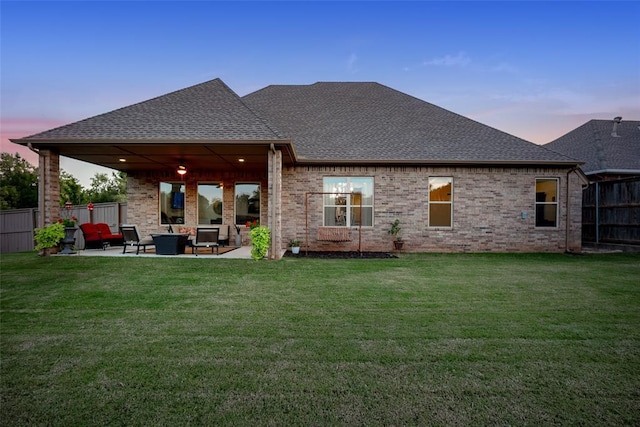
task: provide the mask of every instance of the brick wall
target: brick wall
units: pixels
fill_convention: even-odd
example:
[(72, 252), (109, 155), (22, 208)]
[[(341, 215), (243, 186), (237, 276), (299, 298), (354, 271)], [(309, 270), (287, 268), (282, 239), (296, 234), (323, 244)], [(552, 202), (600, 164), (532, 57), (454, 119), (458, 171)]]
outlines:
[[(547, 252), (581, 251), (581, 182), (575, 173), (567, 174), (568, 169), (557, 168), (387, 167), (317, 167), (282, 167), (281, 205), (274, 208), (281, 213), (281, 234), (277, 238), (281, 248), (286, 248), (289, 240), (295, 238), (309, 243), (309, 250), (343, 250), (388, 251), (393, 249), (391, 236), (387, 233), (390, 223), (397, 218), (401, 221), (405, 252)], [(305, 194), (322, 191), (324, 176), (369, 176), (374, 178), (374, 227), (363, 227), (360, 235), (356, 226), (351, 229), (351, 240), (347, 242), (317, 241), (317, 230), (323, 219), (322, 196)], [(269, 170), (262, 173), (230, 174), (220, 175), (213, 172), (189, 172), (184, 179), (186, 186), (185, 226), (197, 226), (197, 182), (222, 182), (225, 189), (223, 193), (223, 223), (234, 225), (234, 193), (233, 186), (235, 182), (261, 182), (261, 221), (266, 224), (271, 214), (267, 198)], [(142, 235), (167, 229), (159, 225), (158, 183), (179, 181), (174, 174), (154, 173), (129, 174), (128, 183), (128, 223), (137, 224)], [(449, 228), (428, 228), (428, 212), (427, 183), (430, 176), (453, 176), (453, 226)], [(558, 228), (535, 228), (535, 178), (557, 178), (559, 182), (558, 195)], [(569, 233), (567, 233), (567, 194), (569, 198)], [(247, 231), (243, 226), (242, 231), (244, 244), (248, 244)], [(570, 179), (567, 193), (567, 175)], [(305, 211), (305, 199), (309, 207)]]
[[(310, 250), (343, 250), (388, 251), (392, 249), (392, 240), (387, 231), (391, 222), (400, 218), (405, 251), (416, 252), (562, 252), (567, 248), (578, 252), (581, 247), (581, 188), (579, 179), (573, 173), (569, 175), (569, 233), (567, 237), (567, 169), (522, 168), (423, 167), (292, 167), (283, 169), (282, 202), (282, 247), (286, 247), (288, 240), (295, 237), (308, 242)], [(329, 242), (316, 240), (318, 226), (322, 224), (322, 195), (305, 195), (311, 191), (322, 192), (324, 176), (368, 176), (374, 178), (374, 227), (362, 227), (360, 238), (357, 227), (351, 229), (351, 242)], [(428, 198), (427, 180), (429, 176), (453, 176), (453, 227), (438, 229), (428, 227)], [(555, 178), (559, 179), (558, 198), (558, 228), (535, 228), (535, 178)]]
[[(223, 223), (231, 226), (230, 233), (231, 243), (236, 232), (233, 227), (235, 220), (235, 202), (234, 183), (239, 182), (256, 182), (261, 184), (261, 222), (265, 223), (267, 219), (268, 206), (267, 197), (267, 178), (266, 171), (262, 173), (221, 174), (213, 172), (197, 171), (190, 171), (182, 178), (178, 178), (172, 173), (151, 173), (141, 172), (129, 174), (127, 182), (127, 203), (128, 207), (127, 216), (128, 223), (136, 225), (141, 235), (146, 235), (156, 232), (166, 232), (167, 226), (160, 226), (159, 205), (159, 182), (185, 182), (185, 226), (192, 227), (197, 227), (197, 183), (222, 182), (224, 188), (223, 193)], [(241, 232), (244, 244), (248, 244), (248, 234), (245, 228), (241, 226)]]

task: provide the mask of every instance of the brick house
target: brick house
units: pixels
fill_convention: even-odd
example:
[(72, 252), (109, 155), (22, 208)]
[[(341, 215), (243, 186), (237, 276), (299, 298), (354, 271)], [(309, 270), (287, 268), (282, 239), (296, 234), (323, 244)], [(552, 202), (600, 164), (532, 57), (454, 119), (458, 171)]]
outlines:
[[(28, 145), (40, 152), (40, 205), (45, 223), (57, 218), (59, 161), (61, 155), (127, 172), (128, 176), (128, 222), (137, 224), (142, 234), (158, 231), (173, 223), (193, 226), (211, 224), (239, 224), (243, 239), (247, 242), (246, 220), (258, 219), (272, 231), (272, 256), (276, 257), (293, 237), (311, 250), (391, 251), (390, 223), (399, 218), (406, 251), (474, 252), (479, 251), (538, 251), (547, 252), (580, 251), (582, 186), (585, 182), (577, 161), (377, 83), (317, 83), (310, 85), (272, 85), (240, 98), (218, 78), (114, 111), (17, 140), (19, 144)], [(187, 170), (183, 176), (177, 173), (179, 166)]]

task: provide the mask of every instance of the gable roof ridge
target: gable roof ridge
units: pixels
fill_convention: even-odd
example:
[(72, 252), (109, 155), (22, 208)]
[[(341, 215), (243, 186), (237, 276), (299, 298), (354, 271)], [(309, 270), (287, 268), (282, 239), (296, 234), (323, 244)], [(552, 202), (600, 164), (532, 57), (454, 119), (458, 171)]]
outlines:
[(110, 111), (38, 133), (21, 139), (30, 142), (42, 140), (96, 140), (107, 134), (111, 139), (136, 140), (234, 140), (238, 139), (261, 140), (279, 140), (284, 139), (272, 124), (268, 123), (243, 101), (239, 95), (229, 88), (219, 77), (208, 81), (190, 86)]
[(22, 139), (33, 139), (41, 134), (55, 132), (55, 131), (79, 124), (91, 120), (115, 113), (119, 112), (125, 109), (136, 107), (140, 105), (149, 103), (163, 97), (172, 95), (191, 89), (218, 81), (225, 87), (228, 88), (220, 78), (216, 78), (211, 80), (194, 85), (189, 86), (163, 94), (141, 101), (136, 102), (106, 112), (91, 116), (59, 126), (21, 138)]

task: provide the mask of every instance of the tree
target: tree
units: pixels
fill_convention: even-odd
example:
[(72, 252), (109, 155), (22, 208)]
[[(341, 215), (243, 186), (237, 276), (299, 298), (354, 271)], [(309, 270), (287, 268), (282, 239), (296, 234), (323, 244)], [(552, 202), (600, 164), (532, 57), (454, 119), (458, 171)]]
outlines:
[(83, 188), (78, 179), (66, 171), (62, 170), (60, 174), (60, 205), (63, 206), (67, 200), (71, 202), (74, 205), (86, 204), (88, 202), (85, 189)]
[(96, 173), (92, 179), (91, 177), (91, 188), (86, 192), (88, 201), (96, 203), (103, 202), (122, 202), (126, 201), (126, 185), (127, 177), (125, 172), (112, 172), (111, 179), (106, 173)]
[(0, 209), (11, 209), (32, 208), (38, 206), (38, 169), (18, 154), (12, 155), (8, 153), (1, 153), (0, 164)]

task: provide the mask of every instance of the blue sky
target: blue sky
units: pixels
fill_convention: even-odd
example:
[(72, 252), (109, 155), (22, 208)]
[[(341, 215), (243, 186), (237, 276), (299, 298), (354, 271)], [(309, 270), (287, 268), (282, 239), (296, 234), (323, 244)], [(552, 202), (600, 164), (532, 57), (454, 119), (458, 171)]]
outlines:
[[(218, 77), (241, 96), (271, 84), (309, 84), (319, 81), (375, 81), (538, 144), (549, 142), (593, 118), (640, 120), (640, 2), (487, 2), (481, 1), (459, 2), (309, 2), (117, 1), (113, 2), (0, 1), (1, 151), (20, 154), (37, 163), (33, 153), (7, 141), (135, 103)], [(62, 167), (89, 186), (89, 178), (100, 168), (63, 159)]]

